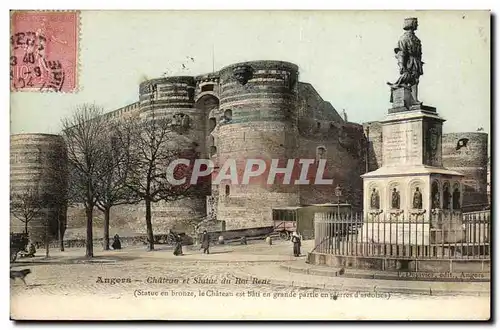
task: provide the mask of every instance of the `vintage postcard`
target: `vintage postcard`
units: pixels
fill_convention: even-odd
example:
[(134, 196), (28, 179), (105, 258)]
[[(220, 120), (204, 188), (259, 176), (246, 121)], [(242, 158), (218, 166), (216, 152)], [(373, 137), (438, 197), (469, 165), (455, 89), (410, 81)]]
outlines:
[(10, 14), (10, 314), (12, 320), (486, 320), (490, 319), (491, 185), (490, 181), (491, 127), (490, 81), (491, 13), (486, 11), (164, 11), (13, 10)]

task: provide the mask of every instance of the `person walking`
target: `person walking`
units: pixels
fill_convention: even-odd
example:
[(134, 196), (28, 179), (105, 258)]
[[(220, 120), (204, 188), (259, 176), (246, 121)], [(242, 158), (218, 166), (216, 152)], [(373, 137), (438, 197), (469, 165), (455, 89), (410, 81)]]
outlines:
[(175, 236), (175, 246), (173, 254), (176, 256), (182, 255), (183, 254), (182, 249), (182, 239), (180, 235), (178, 234), (174, 234)]
[(115, 234), (114, 238), (113, 239), (112, 248), (115, 250), (117, 250), (121, 249), (121, 245), (120, 238), (118, 234)]
[(301, 243), (301, 239), (297, 232), (293, 232), (291, 240), (293, 244), (293, 253), (295, 257), (299, 257), (301, 252), (300, 251)]
[(209, 254), (209, 248), (210, 238), (206, 230), (204, 230), (202, 235), (201, 242), (202, 246), (201, 246), (203, 249), (203, 253)]

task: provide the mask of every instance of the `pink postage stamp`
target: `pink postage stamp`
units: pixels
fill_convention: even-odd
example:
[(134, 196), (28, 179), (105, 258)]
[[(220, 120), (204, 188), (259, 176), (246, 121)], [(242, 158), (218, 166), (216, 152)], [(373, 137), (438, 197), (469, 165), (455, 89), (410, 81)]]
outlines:
[(11, 91), (74, 92), (78, 86), (78, 54), (79, 32), (79, 11), (14, 11), (11, 15), (11, 33), (10, 42), (11, 46), (10, 65), (10, 79)]

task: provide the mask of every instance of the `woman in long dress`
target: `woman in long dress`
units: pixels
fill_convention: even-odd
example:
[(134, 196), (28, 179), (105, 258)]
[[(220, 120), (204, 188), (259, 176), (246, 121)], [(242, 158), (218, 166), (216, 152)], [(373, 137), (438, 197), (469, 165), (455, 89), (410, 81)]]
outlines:
[(205, 230), (202, 235), (202, 240), (201, 238), (202, 243), (203, 253), (205, 253), (209, 254), (209, 248), (210, 238), (206, 230)]
[(300, 255), (301, 240), (300, 237), (297, 233), (298, 232), (294, 232), (292, 236), (291, 240), (293, 244), (293, 252), (295, 257), (299, 257)]
[(176, 239), (175, 246), (173, 254), (176, 256), (182, 255), (182, 239), (180, 235), (178, 234), (176, 234), (175, 239)]

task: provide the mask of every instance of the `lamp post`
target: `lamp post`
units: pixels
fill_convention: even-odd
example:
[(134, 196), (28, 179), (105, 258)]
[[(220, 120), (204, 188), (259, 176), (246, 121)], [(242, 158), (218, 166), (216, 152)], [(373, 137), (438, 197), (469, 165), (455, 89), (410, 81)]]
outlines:
[(340, 185), (336, 185), (338, 186), (335, 189), (335, 195), (337, 198), (337, 202), (338, 216), (340, 216), (340, 198), (342, 195), (342, 191)]
[(370, 128), (369, 124), (366, 128), (366, 133), (365, 131), (366, 139), (366, 148), (365, 153), (366, 151), (365, 160), (365, 172), (368, 173), (369, 171), (370, 150)]

